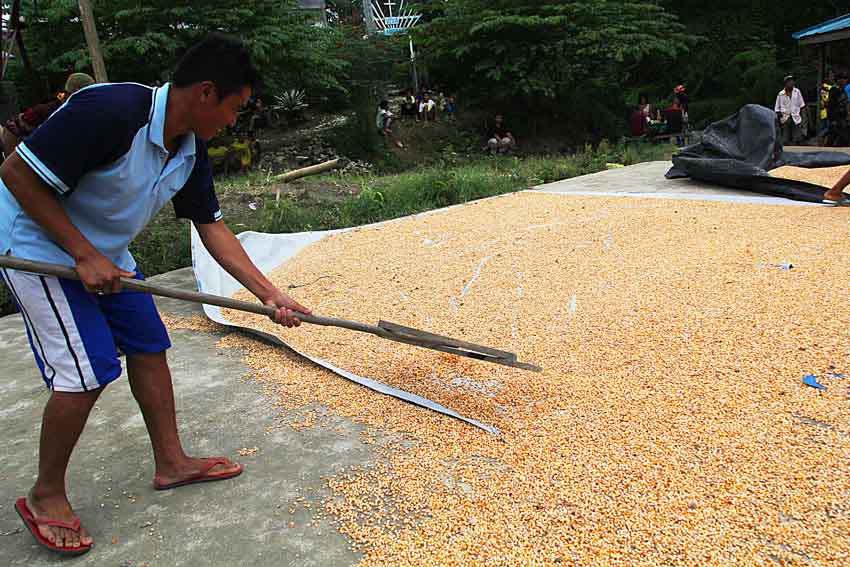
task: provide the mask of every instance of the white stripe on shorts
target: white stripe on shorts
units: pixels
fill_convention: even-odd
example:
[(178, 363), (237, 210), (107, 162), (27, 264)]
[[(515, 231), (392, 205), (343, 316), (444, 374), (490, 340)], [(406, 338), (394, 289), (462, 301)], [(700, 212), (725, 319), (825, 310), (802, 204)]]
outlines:
[(17, 298), (22, 304), (27, 313), (31, 327), (39, 337), (44, 353), (43, 357), (49, 361), (55, 372), (52, 383), (53, 391), (78, 392), (96, 389), (100, 387), (87, 354), (68, 301), (57, 278), (49, 276), (40, 276), (8, 269), (6, 273), (17, 293)]

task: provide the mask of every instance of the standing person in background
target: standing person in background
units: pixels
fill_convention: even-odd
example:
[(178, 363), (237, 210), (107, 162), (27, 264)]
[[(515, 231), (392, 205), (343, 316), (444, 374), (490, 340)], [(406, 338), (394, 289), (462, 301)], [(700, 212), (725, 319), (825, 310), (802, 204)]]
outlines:
[(684, 84), (679, 84), (674, 90), (674, 94), (682, 110), (682, 118), (683, 122), (682, 131), (687, 135), (689, 132), (689, 96), (686, 91), (686, 88)]
[(801, 111), (806, 107), (801, 92), (796, 86), (794, 77), (789, 75), (784, 78), (784, 88), (778, 93), (775, 104), (775, 111), (778, 117), (780, 125), (780, 133), (782, 144), (787, 145), (799, 141), (802, 136), (802, 131), (801, 126), (802, 122)]
[(820, 144), (825, 144), (829, 127), (828, 113), (829, 99), (830, 92), (835, 84), (834, 75), (831, 70), (826, 73), (823, 83), (821, 85), (819, 93), (820, 101), (820, 106), (818, 126), (818, 139)]
[(678, 146), (684, 145), (689, 129), (689, 97), (686, 91), (684, 84), (679, 84), (674, 89), (674, 107), (678, 105), (681, 115), (681, 126), (678, 130), (683, 134), (677, 137), (676, 141)]
[(688, 113), (689, 101), (689, 97), (686, 91), (686, 88), (682, 83), (674, 88), (674, 97), (678, 102), (684, 113)]
[[(847, 84), (846, 84), (842, 87), (846, 94), (849, 99), (850, 97), (850, 83), (849, 83)], [(840, 74), (842, 75), (846, 77), (847, 77), (847, 71), (845, 71)], [(837, 80), (838, 74), (837, 76), (836, 74), (836, 82)]]
[(456, 99), (454, 95), (450, 95), (446, 101), (445, 111), (448, 119), (454, 119), (457, 109)]
[(83, 73), (73, 73), (67, 78), (64, 90), (57, 94), (54, 100), (31, 107), (7, 120), (0, 131), (0, 137), (4, 158), (10, 155), (22, 139), (28, 136), (62, 106), (69, 96), (83, 88), (91, 85), (96, 82), (90, 75)]
[(827, 146), (836, 147), (842, 147), (850, 145), (850, 124), (848, 121), (848, 115), (850, 115), (850, 106), (846, 92), (846, 87), (848, 84), (847, 76), (843, 73), (837, 75), (837, 84), (832, 87), (829, 92), (827, 109), (828, 129), (825, 142)]
[(376, 117), (376, 126), (379, 134), (394, 142), (400, 149), (404, 148), (403, 143), (399, 140), (396, 139), (391, 130), (394, 119), (394, 115), (389, 109), (389, 102), (386, 100), (382, 100), (379, 104)]

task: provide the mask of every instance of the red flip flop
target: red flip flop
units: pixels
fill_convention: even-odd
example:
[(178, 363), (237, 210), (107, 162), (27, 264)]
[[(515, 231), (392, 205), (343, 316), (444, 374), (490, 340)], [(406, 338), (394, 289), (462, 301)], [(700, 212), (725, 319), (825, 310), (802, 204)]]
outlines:
[(75, 548), (65, 547), (59, 547), (41, 534), (38, 528), (41, 526), (47, 526), (65, 528), (79, 533), (80, 529), (80, 519), (76, 515), (71, 522), (65, 522), (53, 520), (48, 520), (36, 519), (27, 505), (26, 498), (22, 497), (17, 500), (15, 504), (15, 510), (24, 522), (29, 531), (40, 545), (58, 554), (69, 556), (78, 556), (86, 553), (91, 550), (92, 544), (84, 545), (81, 543), (80, 547)]
[(208, 474), (211, 469), (220, 464), (228, 464), (228, 460), (222, 457), (209, 458), (203, 468), (196, 474), (183, 480), (171, 483), (163, 483), (155, 476), (153, 484), (155, 490), (166, 490), (192, 484), (230, 479), (238, 476), (244, 471), (240, 464), (238, 469), (232, 472), (213, 474)]

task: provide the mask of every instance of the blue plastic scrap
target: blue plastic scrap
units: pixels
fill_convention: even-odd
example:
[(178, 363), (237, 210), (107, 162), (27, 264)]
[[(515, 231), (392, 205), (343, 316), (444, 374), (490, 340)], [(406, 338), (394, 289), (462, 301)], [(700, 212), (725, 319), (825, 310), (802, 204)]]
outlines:
[(806, 376), (802, 380), (803, 384), (807, 385), (814, 388), (821, 390), (827, 390), (827, 387), (823, 385), (818, 382), (818, 376), (811, 374)]
[(845, 375), (840, 373), (834, 372), (826, 372), (825, 377), (829, 378), (838, 379), (840, 380), (845, 378)]

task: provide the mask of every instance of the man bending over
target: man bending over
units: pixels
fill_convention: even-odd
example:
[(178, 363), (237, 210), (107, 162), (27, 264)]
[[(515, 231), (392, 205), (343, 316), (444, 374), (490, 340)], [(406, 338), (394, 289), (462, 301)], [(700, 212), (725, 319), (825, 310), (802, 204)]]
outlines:
[(156, 89), (130, 83), (96, 85), (75, 94), (7, 158), (0, 170), (0, 253), (73, 267), (83, 282), (3, 270), (4, 277), (19, 306), (37, 364), (51, 393), (43, 415), (37, 479), (26, 497), (17, 500), (15, 507), (38, 542), (59, 553), (81, 554), (90, 550), (92, 539), (77, 519), (67, 498), (65, 475), (69, 459), (95, 402), (105, 386), (120, 377), (122, 370), (116, 347), (125, 354), (129, 384), (143, 414), (152, 445), (155, 468), (153, 487), (162, 490), (197, 482), (229, 479), (242, 473), (241, 466), (223, 457), (193, 458), (185, 454), (178, 434), (171, 376), (165, 353), (171, 343), (150, 295), (121, 289), (120, 277), (143, 278), (127, 246), (169, 200), (179, 217), (191, 219), (214, 259), (265, 304), (278, 307), (274, 320), (289, 327), (301, 324), (296, 312), (310, 312), (278, 289), (256, 268), (223, 220), (214, 190), (206, 142), (227, 125), (233, 125), (260, 78), (244, 46), (236, 40), (214, 34), (188, 51), (176, 67), (172, 82)]

